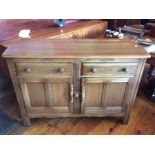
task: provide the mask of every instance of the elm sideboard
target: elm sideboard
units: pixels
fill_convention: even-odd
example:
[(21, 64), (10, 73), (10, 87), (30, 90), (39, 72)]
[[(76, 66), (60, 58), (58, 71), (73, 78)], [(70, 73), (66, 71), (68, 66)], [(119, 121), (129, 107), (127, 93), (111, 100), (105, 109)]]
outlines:
[(140, 46), (136, 47), (134, 41), (128, 40), (124, 40), (84, 39), (27, 39), (23, 39), (8, 47), (2, 56), (7, 59), (7, 62), (19, 105), (24, 125), (28, 126), (31, 125), (30, 120), (32, 118), (49, 117), (47, 118), (60, 117), (102, 117), (109, 116), (122, 118), (124, 124), (128, 123), (128, 121), (138, 88), (143, 71), (146, 59), (151, 56)]

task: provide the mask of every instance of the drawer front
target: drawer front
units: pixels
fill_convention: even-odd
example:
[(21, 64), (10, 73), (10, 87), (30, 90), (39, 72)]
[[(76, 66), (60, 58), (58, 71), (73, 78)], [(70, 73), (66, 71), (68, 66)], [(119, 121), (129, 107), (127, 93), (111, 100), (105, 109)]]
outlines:
[(20, 76), (30, 76), (35, 75), (44, 76), (48, 75), (48, 76), (52, 75), (53, 76), (73, 76), (73, 64), (71, 63), (16, 63), (17, 70), (17, 74)]
[(134, 76), (138, 63), (83, 63), (82, 68), (82, 75), (89, 76), (107, 76), (105, 75), (110, 76)]

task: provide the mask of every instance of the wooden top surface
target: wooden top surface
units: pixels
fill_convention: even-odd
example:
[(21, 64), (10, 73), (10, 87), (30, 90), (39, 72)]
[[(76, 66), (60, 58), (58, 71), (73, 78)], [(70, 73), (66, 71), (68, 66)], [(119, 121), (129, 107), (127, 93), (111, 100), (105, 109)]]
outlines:
[(8, 47), (6, 51), (3, 53), (3, 57), (8, 58), (149, 58), (150, 56), (144, 49), (144, 48), (139, 45), (136, 48), (134, 41), (129, 40), (107, 39), (58, 39), (60, 40), (52, 39), (21, 39), (21, 40), (14, 44)]

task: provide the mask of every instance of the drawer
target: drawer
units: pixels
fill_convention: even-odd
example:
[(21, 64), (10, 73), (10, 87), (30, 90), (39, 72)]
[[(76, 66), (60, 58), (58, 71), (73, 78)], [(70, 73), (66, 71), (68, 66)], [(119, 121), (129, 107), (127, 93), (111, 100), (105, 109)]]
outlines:
[(49, 75), (56, 76), (72, 76), (73, 74), (73, 64), (71, 63), (25, 63), (25, 62), (23, 63), (19, 62), (21, 63), (16, 63), (17, 70), (17, 74), (20, 76), (24, 76), (37, 75), (35, 76), (39, 75), (40, 77), (40, 75), (44, 76), (48, 75), (49, 77)]
[(107, 76), (105, 75), (110, 76), (133, 76), (135, 73), (136, 69), (138, 65), (138, 63), (83, 63), (82, 68), (82, 75), (95, 76)]

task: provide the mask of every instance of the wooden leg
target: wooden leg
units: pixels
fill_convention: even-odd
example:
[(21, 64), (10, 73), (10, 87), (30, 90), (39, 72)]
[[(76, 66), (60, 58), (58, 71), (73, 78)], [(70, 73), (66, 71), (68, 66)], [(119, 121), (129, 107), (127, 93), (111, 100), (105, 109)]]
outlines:
[(128, 124), (129, 118), (125, 117), (123, 119), (123, 124), (126, 125)]
[(31, 126), (30, 118), (28, 117), (23, 117), (23, 122), (24, 126)]
[(124, 125), (127, 125), (129, 121), (129, 113), (126, 113), (125, 116), (124, 116), (122, 121)]

